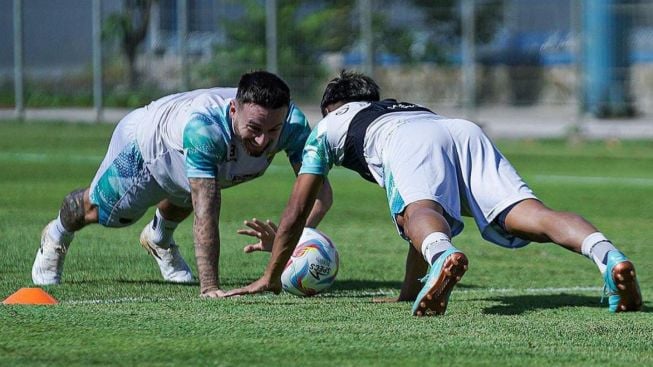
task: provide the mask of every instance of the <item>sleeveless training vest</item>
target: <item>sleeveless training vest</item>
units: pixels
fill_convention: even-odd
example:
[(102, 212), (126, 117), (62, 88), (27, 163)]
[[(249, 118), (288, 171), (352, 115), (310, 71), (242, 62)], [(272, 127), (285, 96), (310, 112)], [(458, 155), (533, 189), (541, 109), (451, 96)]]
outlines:
[(365, 179), (373, 183), (377, 183), (370, 171), (364, 156), (364, 140), (367, 129), (371, 123), (383, 115), (390, 113), (406, 111), (413, 112), (420, 111), (434, 113), (427, 108), (406, 102), (398, 102), (393, 99), (387, 99), (377, 102), (373, 102), (367, 107), (358, 112), (352, 119), (347, 132), (344, 145), (344, 154), (342, 166), (357, 172)]

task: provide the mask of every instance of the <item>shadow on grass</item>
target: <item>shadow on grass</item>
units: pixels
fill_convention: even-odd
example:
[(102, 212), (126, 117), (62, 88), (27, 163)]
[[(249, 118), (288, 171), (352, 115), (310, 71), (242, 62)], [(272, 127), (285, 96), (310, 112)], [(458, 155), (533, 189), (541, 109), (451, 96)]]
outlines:
[(583, 307), (608, 308), (607, 299), (601, 304), (599, 296), (587, 296), (564, 294), (540, 294), (536, 295), (504, 296), (491, 298), (488, 300), (500, 302), (501, 304), (485, 308), (482, 313), (497, 315), (518, 315), (530, 311), (571, 307)]
[(380, 289), (396, 289), (398, 290), (401, 286), (401, 282), (397, 281), (385, 281), (365, 280), (361, 280), (350, 279), (346, 280), (337, 280), (330, 289), (333, 291), (372, 291)]
[[(348, 279), (346, 280), (337, 280), (330, 289), (340, 291), (361, 291), (363, 290), (372, 291), (380, 289), (386, 289), (393, 288), (399, 291), (403, 282), (397, 281), (382, 281), (368, 280)], [(456, 285), (456, 289), (470, 289), (479, 288), (481, 287), (470, 284), (460, 284)]]

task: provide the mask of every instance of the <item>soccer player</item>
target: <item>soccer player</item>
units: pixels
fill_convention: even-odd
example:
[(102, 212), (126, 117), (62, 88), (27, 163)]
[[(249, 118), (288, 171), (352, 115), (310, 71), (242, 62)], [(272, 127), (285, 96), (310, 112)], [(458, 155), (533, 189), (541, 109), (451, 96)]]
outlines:
[[(108, 227), (122, 227), (134, 223), (152, 206), (157, 205), (155, 216), (141, 233), (140, 243), (156, 260), (165, 281), (186, 283), (192, 281), (191, 270), (180, 254), (173, 237), (176, 226), (194, 211), (193, 233), (201, 296), (216, 297), (222, 295), (219, 278), (219, 217), (221, 205), (221, 190), (263, 175), (277, 152), (285, 151), (295, 172), (299, 172), (303, 147), (311, 131), (305, 116), (290, 100), (289, 87), (277, 76), (263, 70), (242, 75), (237, 88), (223, 88), (203, 89), (167, 96), (133, 111), (121, 120), (114, 131), (107, 153), (89, 188), (73, 191), (65, 197), (57, 218), (45, 227), (32, 269), (32, 280), (37, 285), (60, 284), (66, 254), (75, 232), (93, 222)], [(308, 219), (309, 225), (316, 226), (331, 206), (331, 188), (325, 185)], [(255, 230), (266, 223), (254, 220), (245, 223)], [(255, 249), (262, 250), (265, 234), (253, 232), (261, 241)]]
[[(414, 300), (412, 313), (418, 316), (445, 313), (452, 287), (461, 279), (468, 266), (468, 258), (452, 244), (451, 239), (463, 230), (462, 215), (472, 216), (484, 239), (504, 247), (515, 248), (524, 246), (530, 241), (555, 243), (591, 259), (602, 273), (609, 295), (609, 311), (616, 312), (641, 310), (642, 300), (633, 265), (598, 229), (577, 214), (552, 210), (541, 202), (478, 126), (468, 121), (440, 116), (421, 106), (389, 99), (379, 101), (379, 87), (372, 79), (361, 74), (345, 71), (328, 83), (321, 104), (324, 119), (315, 127), (304, 150), (302, 166), (276, 234), (271, 257), (263, 276), (248, 286), (227, 292), (227, 296), (267, 291), (280, 292), (280, 275), (302, 231), (306, 219), (330, 168), (334, 165), (341, 165), (356, 171), (365, 179), (385, 188), (392, 218), (401, 236), (411, 244), (406, 263), (406, 274), (398, 300)], [(430, 265), (423, 287), (417, 281), (418, 277), (426, 272), (426, 264)]]

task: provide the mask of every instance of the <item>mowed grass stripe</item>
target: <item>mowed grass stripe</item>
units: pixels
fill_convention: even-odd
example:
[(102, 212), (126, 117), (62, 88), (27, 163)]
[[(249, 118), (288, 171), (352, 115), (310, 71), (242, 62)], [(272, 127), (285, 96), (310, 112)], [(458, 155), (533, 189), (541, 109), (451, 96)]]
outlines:
[[(530, 178), (533, 182), (542, 183), (568, 184), (579, 185), (609, 185), (648, 186), (653, 186), (653, 178), (633, 177), (590, 176), (566, 175), (553, 174), (543, 175), (539, 174)], [(31, 153), (18, 153), (0, 152), (0, 160), (8, 162), (54, 163), (100, 163), (104, 157), (97, 155), (74, 155)], [(350, 176), (358, 177), (345, 169), (335, 169), (330, 172), (330, 174)], [(273, 164), (268, 169), (269, 172), (274, 172), (287, 171), (287, 168), (279, 164)]]
[(617, 185), (632, 186), (653, 187), (653, 178), (625, 177), (590, 176), (568, 176), (551, 174), (553, 175), (538, 175), (534, 176), (535, 182), (544, 183), (566, 184), (581, 185)]
[(104, 156), (96, 155), (59, 154), (46, 153), (12, 152), (0, 152), (0, 161), (9, 162), (18, 162), (41, 163), (92, 163), (96, 162), (99, 164), (102, 160)]

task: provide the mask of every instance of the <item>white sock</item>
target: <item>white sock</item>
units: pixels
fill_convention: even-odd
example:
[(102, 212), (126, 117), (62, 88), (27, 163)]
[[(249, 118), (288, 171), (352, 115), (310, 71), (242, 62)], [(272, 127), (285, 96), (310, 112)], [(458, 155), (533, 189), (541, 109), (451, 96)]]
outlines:
[(57, 242), (66, 245), (70, 244), (74, 236), (74, 232), (70, 232), (66, 230), (61, 221), (60, 214), (54, 221), (53, 225), (49, 226), (49, 231), (48, 229), (49, 236)]
[(601, 232), (596, 232), (589, 235), (583, 240), (581, 250), (582, 254), (595, 262), (601, 273), (604, 274), (607, 267), (607, 253), (617, 249)]
[(443, 252), (453, 247), (451, 242), (449, 236), (444, 233), (440, 232), (433, 232), (426, 237), (423, 242), (421, 246), (421, 251), (424, 258), (431, 266)]
[(171, 243), (173, 234), (175, 230), (179, 223), (173, 221), (167, 220), (163, 217), (158, 208), (153, 219), (149, 224), (150, 228), (152, 229), (151, 234), (151, 239), (154, 243), (163, 247), (167, 247)]

